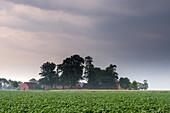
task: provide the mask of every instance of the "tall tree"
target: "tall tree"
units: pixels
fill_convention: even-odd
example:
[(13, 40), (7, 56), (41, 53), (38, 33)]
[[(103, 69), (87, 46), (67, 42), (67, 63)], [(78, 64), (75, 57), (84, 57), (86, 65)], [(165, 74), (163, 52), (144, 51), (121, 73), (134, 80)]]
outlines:
[(50, 85), (51, 87), (55, 84), (58, 77), (58, 76), (55, 70), (56, 66), (56, 64), (48, 62), (44, 63), (40, 68), (41, 68), (41, 73), (39, 73), (43, 78), (44, 76), (43, 80), (46, 82), (43, 82), (47, 84), (45, 85)]
[(74, 55), (70, 57), (65, 59), (62, 64), (59, 64), (58, 67), (58, 72), (60, 75), (60, 79), (63, 86), (65, 85), (69, 85), (72, 87), (70, 88), (74, 88), (76, 87), (76, 83), (81, 79), (83, 78), (82, 76), (83, 72), (84, 64), (83, 66), (84, 62), (84, 59), (78, 55)]
[(106, 68), (103, 72), (103, 76), (100, 77), (100, 81), (102, 86), (109, 88), (110, 88), (114, 87), (112, 86), (117, 87), (117, 85), (118, 73), (116, 71), (117, 66), (115, 65), (110, 64), (110, 66)]
[(96, 88), (100, 87), (101, 83), (101, 80), (103, 79), (101, 79), (103, 75), (104, 71), (98, 67), (93, 67), (95, 68), (91, 68), (87, 77), (88, 79), (88, 84), (89, 88)]
[(93, 60), (93, 58), (89, 56), (88, 56), (86, 57), (85, 58), (85, 74), (84, 72), (85, 76), (83, 77), (87, 78), (90, 72), (90, 70), (94, 68), (94, 65), (92, 64)]
[(130, 87), (130, 81), (126, 76), (125, 78), (121, 77), (119, 81), (119, 83), (121, 87), (122, 88), (126, 89)]
[(97, 81), (96, 75), (97, 71), (101, 70), (98, 68), (94, 68), (94, 67), (93, 63), (92, 65), (93, 59), (91, 56), (87, 56), (86, 58), (85, 56), (85, 69), (84, 76), (85, 80), (87, 80), (89, 88), (95, 87), (97, 84), (96, 80)]
[(144, 82), (143, 85), (143, 89), (146, 90), (148, 89), (148, 85), (147, 80), (142, 81)]
[(144, 84), (139, 82), (138, 81), (137, 88), (138, 86), (138, 90), (143, 90), (144, 88)]

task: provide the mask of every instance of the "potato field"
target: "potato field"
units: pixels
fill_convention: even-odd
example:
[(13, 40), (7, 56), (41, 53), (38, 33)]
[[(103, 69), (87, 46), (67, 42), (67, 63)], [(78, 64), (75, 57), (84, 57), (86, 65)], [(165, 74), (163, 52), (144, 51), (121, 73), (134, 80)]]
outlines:
[(139, 113), (170, 113), (170, 92), (166, 91), (155, 92), (135, 91), (0, 91), (0, 113), (28, 113), (26, 112), (33, 113), (87, 113)]

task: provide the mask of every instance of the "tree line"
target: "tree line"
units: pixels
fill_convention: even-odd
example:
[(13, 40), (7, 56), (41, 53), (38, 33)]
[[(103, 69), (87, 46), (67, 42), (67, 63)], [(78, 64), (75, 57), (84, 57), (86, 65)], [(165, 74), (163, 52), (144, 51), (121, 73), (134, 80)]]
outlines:
[(15, 89), (19, 87), (22, 83), (21, 81), (17, 81), (9, 79), (10, 80), (8, 80), (4, 78), (0, 78), (0, 89)]
[[(53, 85), (60, 85), (64, 87), (65, 86), (69, 86), (73, 89), (76, 88), (76, 83), (81, 80), (86, 80), (88, 84), (87, 88), (92, 89), (97, 89), (95, 88), (102, 89), (100, 88), (107, 89), (116, 89), (119, 83), (121, 87), (121, 88), (125, 89), (144, 90), (148, 89), (148, 85), (147, 80), (144, 80), (143, 83), (138, 82), (134, 80), (133, 82), (130, 82), (130, 79), (127, 77), (123, 78), (123, 77), (118, 78), (118, 73), (116, 72), (117, 66), (112, 64), (111, 64), (107, 67), (104, 69), (99, 68), (101, 67), (95, 67), (93, 63), (93, 58), (90, 56), (83, 58), (76, 54), (63, 60), (64, 61), (60, 64), (56, 64), (52, 62), (47, 62), (45, 63), (40, 67), (41, 71), (39, 74), (42, 77), (38, 80), (37, 81), (34, 77), (28, 81), (32, 82), (36, 82), (40, 83), (36, 85), (33, 87), (36, 89), (40, 89), (45, 88), (41, 86), (50, 86), (52, 89)], [(7, 80), (4, 78), (0, 78), (0, 89), (13, 89), (19, 87), (22, 83), (23, 82), (17, 81)]]
[(140, 83), (136, 81), (134, 81), (131, 83), (129, 78), (125, 77), (126, 78), (121, 77), (119, 80), (118, 74), (116, 71), (117, 66), (112, 64), (111, 64), (107, 67), (104, 69), (99, 68), (101, 67), (95, 67), (93, 63), (93, 58), (90, 56), (83, 58), (76, 54), (77, 55), (72, 55), (72, 56), (65, 59), (64, 59), (62, 63), (57, 65), (55, 63), (51, 62), (47, 62), (43, 64), (40, 68), (41, 68), (41, 72), (39, 74), (42, 78), (38, 80), (41, 85), (47, 85), (52, 87), (54, 85), (60, 85), (64, 87), (65, 86), (70, 86), (70, 88), (76, 88), (76, 83), (81, 80), (86, 80), (88, 84), (88, 88), (103, 88), (108, 89), (113, 88), (111, 89), (117, 88), (117, 84), (120, 84), (121, 88), (128, 89), (133, 89), (137, 90), (142, 89), (146, 90), (148, 87), (148, 85), (147, 80), (144, 80), (144, 83)]

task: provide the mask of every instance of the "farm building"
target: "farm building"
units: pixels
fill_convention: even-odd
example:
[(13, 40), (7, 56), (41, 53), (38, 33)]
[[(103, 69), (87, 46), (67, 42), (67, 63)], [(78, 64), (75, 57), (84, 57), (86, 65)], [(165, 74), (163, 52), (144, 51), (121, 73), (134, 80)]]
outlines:
[(25, 82), (20, 86), (20, 90), (34, 90), (34, 87), (32, 87), (38, 83), (32, 82)]
[[(76, 89), (108, 89), (121, 90), (129, 90), (127, 89), (121, 88), (120, 84), (117, 84), (116, 88), (115, 86), (111, 87), (107, 87), (97, 86), (89, 87), (88, 84), (89, 83), (77, 82), (76, 87)], [(54, 89), (63, 89), (63, 86), (59, 85), (53, 85), (52, 89), (53, 88)], [(69, 89), (72, 87), (70, 86), (64, 86), (64, 89)], [(49, 88), (52, 88), (49, 86), (46, 86), (45, 89), (46, 90)]]

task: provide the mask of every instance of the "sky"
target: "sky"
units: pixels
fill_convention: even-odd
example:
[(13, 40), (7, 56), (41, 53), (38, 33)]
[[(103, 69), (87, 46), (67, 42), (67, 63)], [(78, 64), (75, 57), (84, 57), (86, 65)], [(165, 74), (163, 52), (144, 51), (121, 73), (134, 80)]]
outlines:
[(129, 1), (117, 0), (0, 0), (0, 78), (12, 79), (13, 80), (27, 81), (32, 78), (40, 79), (40, 66), (47, 61), (59, 64), (66, 58), (72, 56), (70, 55), (78, 54), (82, 57), (90, 56), (93, 57), (95, 67), (105, 68), (111, 64), (117, 65), (117, 72), (119, 73), (119, 77), (128, 77), (131, 81), (136, 80), (140, 82), (144, 80), (148, 80), (150, 90), (170, 90), (170, 50), (169, 52), (170, 44), (170, 13), (169, 0), (143, 0), (139, 1), (133, 0)]

